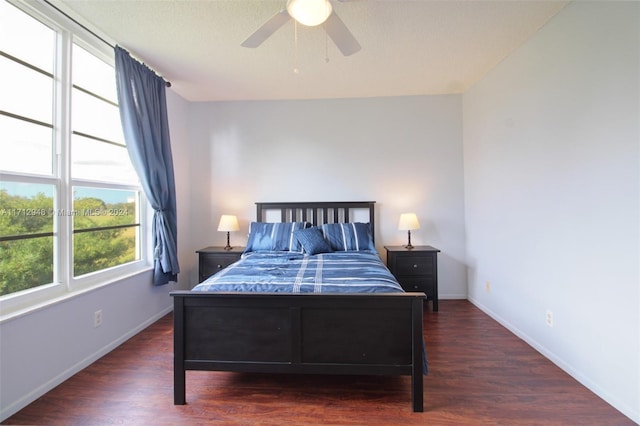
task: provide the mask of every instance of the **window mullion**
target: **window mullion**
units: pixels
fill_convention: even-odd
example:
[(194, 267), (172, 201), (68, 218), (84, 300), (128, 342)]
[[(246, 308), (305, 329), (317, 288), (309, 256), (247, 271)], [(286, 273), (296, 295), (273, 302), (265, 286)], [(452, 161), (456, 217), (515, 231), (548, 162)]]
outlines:
[[(72, 193), (70, 163), (71, 112), (71, 48), (72, 38), (69, 32), (63, 30), (58, 33), (56, 60), (56, 70), (57, 74), (55, 100), (56, 104), (55, 115), (56, 130), (55, 135), (56, 162), (55, 166), (58, 180), (56, 199), (58, 212), (68, 212), (72, 210)], [(72, 243), (72, 216), (64, 214), (57, 214), (54, 219), (57, 238), (55, 245), (55, 259), (57, 267), (57, 282), (66, 283), (67, 290), (71, 290), (72, 268), (72, 254), (73, 250)]]

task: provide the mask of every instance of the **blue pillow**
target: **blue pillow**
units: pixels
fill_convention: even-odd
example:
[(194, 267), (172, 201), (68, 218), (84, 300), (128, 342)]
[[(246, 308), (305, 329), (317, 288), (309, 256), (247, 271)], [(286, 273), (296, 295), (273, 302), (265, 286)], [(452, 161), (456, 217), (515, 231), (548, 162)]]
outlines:
[(323, 224), (321, 227), (324, 238), (328, 241), (331, 248), (335, 251), (371, 251), (376, 252), (375, 246), (373, 241), (369, 223), (335, 223), (331, 224)]
[(302, 252), (302, 247), (298, 240), (292, 235), (296, 230), (303, 229), (311, 225), (310, 223), (306, 222), (266, 223), (268, 222), (251, 222), (249, 228), (249, 238), (244, 253), (255, 251), (285, 251)]
[(322, 233), (319, 228), (313, 226), (312, 228), (302, 229), (295, 231), (294, 235), (301, 244), (304, 251), (308, 254), (313, 255), (321, 253), (325, 253), (333, 251), (328, 242), (324, 238)]

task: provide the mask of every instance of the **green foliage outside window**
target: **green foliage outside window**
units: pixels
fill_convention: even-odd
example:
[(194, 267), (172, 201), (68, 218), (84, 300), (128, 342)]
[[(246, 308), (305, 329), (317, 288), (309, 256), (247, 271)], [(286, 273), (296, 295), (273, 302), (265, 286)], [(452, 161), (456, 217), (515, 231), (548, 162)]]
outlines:
[[(116, 229), (98, 230), (74, 234), (74, 275), (77, 276), (136, 260), (135, 246), (136, 228), (130, 227)], [(130, 225), (135, 224), (135, 202), (106, 204), (102, 199), (88, 197), (76, 199), (74, 206), (74, 230), (99, 228), (111, 226)]]
[(40, 237), (31, 239), (0, 242), (0, 295), (8, 294), (53, 282), (53, 237)]
[[(79, 198), (75, 200), (74, 209), (70, 213), (53, 209), (53, 198), (42, 193), (29, 197), (9, 194), (7, 190), (0, 190), (0, 237), (24, 236), (53, 232), (54, 216), (72, 215), (74, 230), (88, 230), (84, 232), (74, 232), (74, 277), (133, 261), (137, 258), (136, 247), (136, 210), (135, 202), (114, 203), (110, 204), (96, 198)], [(54, 266), (53, 249), (54, 243), (52, 235), (15, 239), (0, 242), (0, 296), (52, 283)], [(126, 227), (102, 230), (89, 230), (93, 228), (98, 228), (126, 225)]]
[[(0, 295), (7, 294), (53, 282), (53, 236), (48, 236), (5, 241), (0, 242)], [(9, 195), (6, 190), (0, 190), (0, 237), (21, 236), (28, 234), (49, 233), (53, 232), (53, 216), (47, 214), (53, 210), (53, 199), (43, 193), (39, 193), (31, 198)]]

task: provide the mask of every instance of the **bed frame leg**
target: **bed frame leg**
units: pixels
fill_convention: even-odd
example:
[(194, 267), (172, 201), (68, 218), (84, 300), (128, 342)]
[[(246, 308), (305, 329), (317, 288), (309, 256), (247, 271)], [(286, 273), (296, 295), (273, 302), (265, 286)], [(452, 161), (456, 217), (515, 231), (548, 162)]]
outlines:
[(423, 337), (423, 299), (414, 299), (412, 306), (412, 325), (413, 331), (412, 336), (413, 356), (412, 363), (413, 365), (411, 379), (412, 387), (411, 392), (413, 412), (423, 412), (423, 380), (424, 368), (423, 364), (425, 355), (425, 351)]
[(174, 405), (184, 405), (186, 402), (185, 375), (185, 370), (174, 365)]
[(411, 390), (413, 411), (416, 412), (423, 412), (423, 380), (422, 373), (418, 374), (414, 371), (412, 375), (412, 392)]
[(174, 299), (174, 382), (174, 405), (184, 405), (186, 402), (186, 381), (184, 363), (184, 297), (175, 296)]

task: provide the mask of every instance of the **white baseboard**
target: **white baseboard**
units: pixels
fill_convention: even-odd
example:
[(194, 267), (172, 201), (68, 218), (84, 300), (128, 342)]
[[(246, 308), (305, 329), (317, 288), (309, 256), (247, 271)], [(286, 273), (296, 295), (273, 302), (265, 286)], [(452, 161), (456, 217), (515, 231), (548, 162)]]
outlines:
[(169, 313), (174, 309), (172, 305), (166, 308), (143, 323), (101, 348), (97, 351), (56, 376), (24, 396), (7, 407), (3, 407), (0, 411), (0, 421), (4, 421), (34, 401), (82, 370), (113, 350), (137, 334)]
[(466, 293), (464, 294), (439, 294), (438, 297), (439, 300), (467, 300), (467, 296)]

